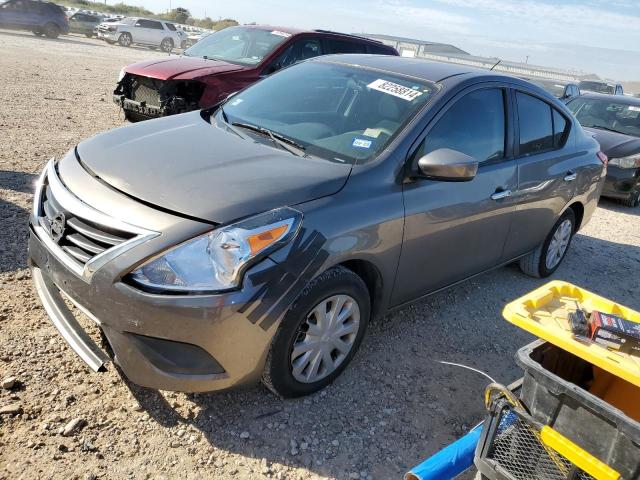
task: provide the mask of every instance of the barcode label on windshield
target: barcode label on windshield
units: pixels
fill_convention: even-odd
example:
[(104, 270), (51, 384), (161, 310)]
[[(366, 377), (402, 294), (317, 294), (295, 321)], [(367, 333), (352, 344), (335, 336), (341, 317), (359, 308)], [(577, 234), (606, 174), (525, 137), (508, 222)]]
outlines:
[(414, 89), (382, 79), (378, 79), (368, 84), (368, 87), (375, 90), (401, 98), (407, 101), (411, 101), (423, 94), (423, 93)]
[(273, 35), (275, 35), (287, 38), (291, 37), (291, 34), (289, 33), (275, 30), (270, 32)]

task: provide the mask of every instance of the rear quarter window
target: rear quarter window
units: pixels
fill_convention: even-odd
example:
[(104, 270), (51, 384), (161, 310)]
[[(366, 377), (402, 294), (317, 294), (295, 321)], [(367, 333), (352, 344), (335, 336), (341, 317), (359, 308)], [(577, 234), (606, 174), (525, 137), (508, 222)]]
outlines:
[(168, 23), (167, 22), (166, 27), (171, 31), (176, 31), (176, 29), (175, 25)]

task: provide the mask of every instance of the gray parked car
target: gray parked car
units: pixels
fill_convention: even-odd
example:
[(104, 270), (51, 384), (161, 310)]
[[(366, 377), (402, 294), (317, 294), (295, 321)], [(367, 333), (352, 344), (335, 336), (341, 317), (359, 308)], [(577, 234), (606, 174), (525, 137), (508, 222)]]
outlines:
[(31, 222), (29, 253), (36, 289), (52, 321), (71, 346), (95, 370), (108, 359), (63, 302), (66, 297), (99, 326), (125, 375), (135, 383), (162, 389), (192, 391), (219, 390), (259, 380), (284, 397), (307, 394), (328, 385), (352, 359), (371, 319), (487, 270), (518, 260), (526, 273), (543, 278), (557, 270), (576, 231), (590, 219), (606, 176), (597, 141), (586, 135), (565, 106), (538, 87), (521, 80), (467, 67), (388, 56), (343, 55), (321, 57), (287, 68), (228, 99), (222, 106), (126, 126), (83, 141), (63, 158), (49, 162), (38, 183)]

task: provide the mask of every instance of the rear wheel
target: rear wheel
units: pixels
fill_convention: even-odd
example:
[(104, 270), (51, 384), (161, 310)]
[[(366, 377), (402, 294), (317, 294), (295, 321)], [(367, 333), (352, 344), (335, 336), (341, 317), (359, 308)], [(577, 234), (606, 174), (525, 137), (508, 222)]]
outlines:
[(629, 195), (630, 196), (625, 199), (620, 200), (620, 203), (625, 206), (630, 207), (632, 208), (637, 207), (640, 205), (640, 186)]
[(47, 23), (43, 28), (43, 32), (46, 37), (52, 39), (53, 39), (57, 38), (60, 34), (60, 28), (56, 25), (53, 23)]
[(160, 45), (160, 49), (164, 52), (169, 53), (173, 50), (174, 46), (173, 40), (169, 38), (164, 38), (166, 39), (163, 39)]
[(352, 271), (343, 267), (336, 267), (325, 272), (312, 281), (297, 298), (285, 316), (275, 335), (267, 359), (263, 376), (263, 382), (270, 390), (283, 397), (295, 397), (309, 394), (319, 390), (330, 384), (346, 367), (353, 357), (361, 342), (369, 320), (370, 310), (370, 299), (368, 290), (362, 279)]
[(118, 40), (118, 44), (123, 47), (130, 47), (132, 43), (132, 37), (130, 33), (124, 32), (119, 36)]
[(567, 209), (556, 223), (545, 240), (537, 249), (520, 259), (519, 263), (521, 270), (528, 275), (539, 278), (543, 278), (548, 276), (555, 272), (563, 260), (570, 245), (575, 229), (576, 222), (574, 211), (570, 208)]

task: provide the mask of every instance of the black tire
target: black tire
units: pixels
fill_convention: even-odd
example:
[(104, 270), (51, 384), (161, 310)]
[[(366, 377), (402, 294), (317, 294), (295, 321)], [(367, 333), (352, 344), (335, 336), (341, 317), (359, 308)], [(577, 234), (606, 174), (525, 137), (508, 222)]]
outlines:
[(56, 24), (52, 23), (48, 23), (44, 26), (42, 31), (47, 38), (53, 39), (57, 38), (60, 34), (60, 29)]
[[(554, 225), (544, 242), (532, 252), (520, 259), (519, 264), (521, 270), (527, 275), (538, 278), (544, 278), (549, 276), (555, 272), (562, 262), (566, 254), (570, 247), (572, 238), (576, 231), (576, 218), (573, 210), (570, 208), (565, 211)], [(551, 268), (547, 268), (547, 256), (550, 244), (556, 232), (566, 219), (571, 222), (571, 232), (568, 243), (565, 250), (557, 264)]]
[[(273, 392), (281, 397), (288, 398), (296, 397), (310, 394), (324, 388), (335, 380), (351, 361), (361, 342), (367, 327), (370, 315), (370, 298), (368, 290), (362, 279), (352, 271), (343, 267), (336, 267), (326, 271), (310, 282), (293, 303), (281, 323), (274, 337), (266, 362), (262, 380), (263, 384)], [(291, 353), (295, 342), (299, 334), (299, 329), (313, 309), (324, 300), (336, 295), (348, 295), (355, 300), (360, 310), (360, 319), (357, 333), (350, 351), (334, 371), (325, 377), (313, 383), (303, 383), (294, 378), (291, 365)]]
[(42, 31), (37, 30), (33, 30), (32, 33), (37, 36), (43, 36), (43, 35)]
[(126, 32), (123, 32), (118, 38), (118, 44), (121, 46), (126, 47), (130, 47), (132, 43), (132, 37), (130, 33)]
[(640, 187), (638, 187), (625, 199), (621, 199), (620, 202), (623, 205), (627, 207), (634, 208), (639, 206), (640, 204)]
[(166, 38), (161, 41), (160, 47), (160, 51), (161, 50), (166, 53), (170, 53), (172, 51), (174, 47), (174, 43), (172, 39), (170, 38)]
[(92, 38), (94, 35), (91, 33), (85, 33), (85, 36), (88, 38)]

